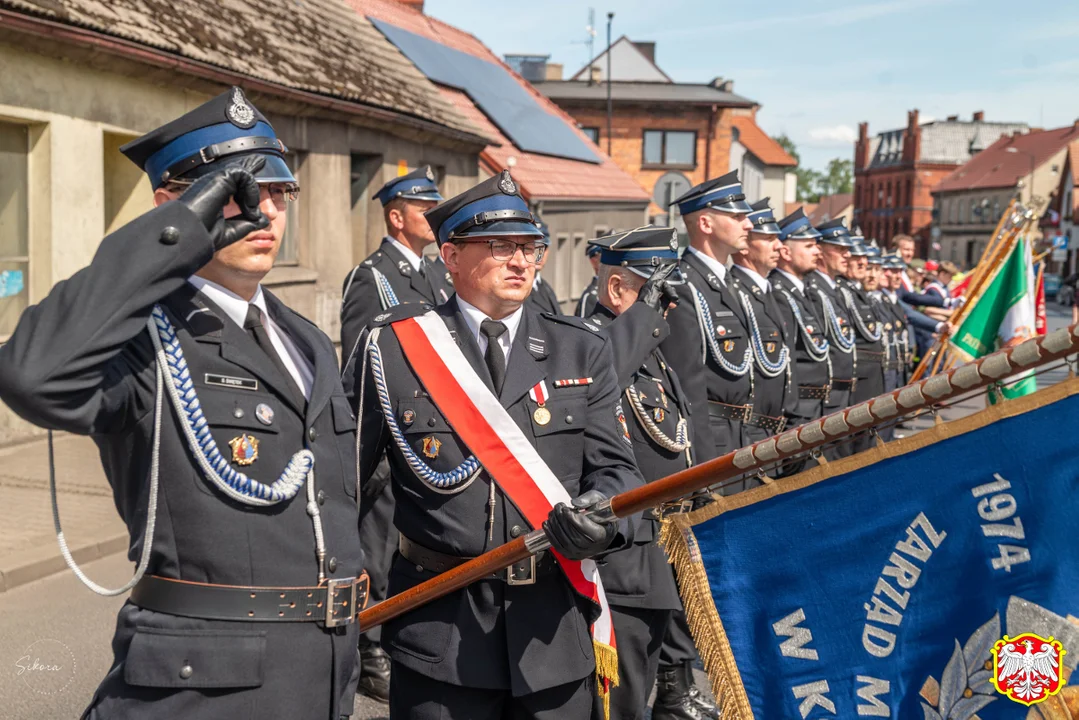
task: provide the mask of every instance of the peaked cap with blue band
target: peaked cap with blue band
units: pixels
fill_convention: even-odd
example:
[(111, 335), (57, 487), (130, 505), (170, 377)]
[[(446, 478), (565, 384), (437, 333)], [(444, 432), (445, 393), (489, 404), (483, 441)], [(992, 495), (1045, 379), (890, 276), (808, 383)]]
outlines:
[(851, 257), (868, 257), (869, 253), (867, 248), (861, 238), (857, 238), (851, 237), (852, 244), (851, 249)]
[(435, 234), (439, 245), (467, 237), (529, 236), (543, 242), (544, 235), (507, 169), (461, 194), (425, 212), (425, 217)]
[(549, 247), (551, 236), (549, 226), (538, 213), (534, 213), (533, 216), (537, 227), (543, 235), (543, 240)]
[(747, 218), (754, 224), (751, 232), (769, 235), (781, 235), (780, 227), (776, 221), (773, 211), (769, 204), (770, 198), (767, 197), (751, 205), (752, 211)]
[(838, 218), (824, 223), (816, 228), (821, 235), (820, 242), (849, 248), (853, 248), (854, 244), (842, 218)]
[(906, 264), (898, 254), (893, 253), (882, 256), (882, 262), (883, 268), (889, 270), (905, 270)]
[(784, 241), (791, 240), (812, 240), (817, 241), (822, 235), (815, 229), (801, 207), (779, 221), (780, 233), (780, 239)]
[[(679, 240), (677, 230), (671, 227), (648, 225), (624, 232), (616, 233), (596, 239), (592, 242), (601, 249), (600, 260), (602, 265), (623, 267), (645, 278), (649, 278), (657, 267), (671, 260), (680, 260), (684, 251)], [(682, 282), (681, 272), (677, 269), (668, 278), (674, 283)]]
[(593, 242), (589, 242), (586, 246), (586, 251), (585, 249), (586, 256), (590, 258), (599, 254), (603, 249), (601, 246), (597, 245)]
[(444, 198), (440, 194), (436, 183), (434, 174), (430, 166), (424, 166), (407, 174), (393, 179), (382, 186), (375, 196), (381, 202), (384, 207), (393, 200), (399, 198), (404, 199), (439, 202), (443, 202)]
[(870, 264), (879, 265), (883, 265), (883, 256), (879, 247), (874, 244), (870, 244), (865, 247), (867, 257)]
[(266, 159), (265, 166), (255, 175), (259, 183), (297, 183), (283, 158), (287, 149), (263, 114), (248, 101), (239, 87), (232, 88), (180, 117), (121, 147), (120, 151), (148, 175), (154, 190), (173, 180), (192, 180), (230, 165), (251, 154), (262, 154)]
[(684, 216), (708, 208), (734, 214), (745, 214), (751, 212), (752, 208), (745, 200), (744, 192), (736, 171), (732, 171), (722, 176), (702, 183), (692, 188), (669, 204), (678, 205), (680, 213)]

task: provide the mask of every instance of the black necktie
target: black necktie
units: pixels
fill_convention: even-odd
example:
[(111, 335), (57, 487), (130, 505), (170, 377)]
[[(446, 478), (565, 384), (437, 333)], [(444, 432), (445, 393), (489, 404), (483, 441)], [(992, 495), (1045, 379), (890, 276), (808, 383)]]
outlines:
[(497, 339), (507, 331), (506, 325), (501, 322), (488, 319), (482, 322), (480, 328), (483, 335), (487, 338), (488, 342), (484, 358), (492, 379), (496, 395), (501, 395), (506, 373), (506, 359)]
[(245, 320), (244, 328), (253, 338), (258, 345), (268, 357), (287, 383), (289, 388), (293, 393), (295, 398), (303, 406), (305, 398), (300, 388), (275, 349), (264, 325), (263, 317), (260, 308), (250, 303)]

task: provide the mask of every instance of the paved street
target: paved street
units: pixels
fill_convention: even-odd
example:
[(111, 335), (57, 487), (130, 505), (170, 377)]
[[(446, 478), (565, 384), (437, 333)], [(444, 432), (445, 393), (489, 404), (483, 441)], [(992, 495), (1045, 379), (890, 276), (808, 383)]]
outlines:
[[(0, 592), (0, 720), (54, 720), (78, 717), (112, 660), (109, 644), (116, 611), (124, 601), (120, 598), (101, 598), (90, 592), (67, 570)], [(41, 443), (0, 451), (0, 569), (15, 567), (29, 558), (46, 558), (48, 563), (33, 571), (38, 574), (62, 567), (53, 536), (48, 502), (45, 445)], [(93, 550), (83, 552), (94, 558), (99, 546), (124, 530), (116, 519), (108, 487), (101, 475), (92, 446), (82, 439), (62, 437), (57, 444), (63, 514), (71, 545)], [(84, 567), (94, 580), (107, 586), (120, 586), (129, 578), (133, 568), (121, 551), (86, 563)], [(386, 707), (365, 699), (357, 699), (355, 718), (366, 720), (386, 717)], [(972, 413), (985, 405), (980, 398), (944, 410), (945, 420)], [(1071, 317), (1056, 305), (1048, 306), (1050, 331), (1065, 325)], [(1040, 385), (1061, 381), (1067, 370), (1059, 369), (1039, 378)], [(910, 432), (927, 427), (933, 422), (929, 416), (913, 421)], [(20, 576), (16, 573), (10, 579), (17, 582)]]

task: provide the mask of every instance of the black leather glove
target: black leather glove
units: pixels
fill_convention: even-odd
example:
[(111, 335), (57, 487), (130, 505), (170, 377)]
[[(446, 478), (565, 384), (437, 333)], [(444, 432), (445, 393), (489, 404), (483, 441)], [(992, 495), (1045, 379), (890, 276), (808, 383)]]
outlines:
[[(259, 208), (260, 190), (254, 175), (265, 165), (265, 158), (260, 155), (250, 155), (236, 164), (227, 166), (220, 171), (199, 178), (177, 199), (201, 220), (211, 237), (215, 250), (220, 250), (256, 231), (268, 227), (269, 221)], [(241, 211), (240, 215), (226, 219), (222, 210), (234, 198)]]
[(671, 304), (678, 304), (678, 295), (673, 285), (667, 279), (677, 266), (677, 261), (659, 267), (655, 270), (650, 278), (642, 287), (639, 293), (637, 301), (642, 303), (662, 314), (667, 311)]
[(582, 560), (600, 553), (609, 546), (617, 534), (616, 523), (604, 524), (598, 523), (586, 515), (585, 511), (606, 500), (606, 496), (595, 490), (591, 490), (572, 500), (572, 508), (561, 502), (553, 508), (543, 526), (544, 531), (554, 550), (570, 560)]

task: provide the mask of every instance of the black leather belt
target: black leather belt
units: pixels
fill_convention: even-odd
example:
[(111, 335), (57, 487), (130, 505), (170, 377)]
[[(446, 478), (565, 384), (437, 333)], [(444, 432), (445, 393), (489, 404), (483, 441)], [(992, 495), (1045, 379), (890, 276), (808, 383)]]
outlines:
[(831, 385), (817, 386), (799, 385), (799, 399), (815, 399), (826, 400), (829, 398)]
[(786, 425), (787, 419), (784, 417), (773, 417), (757, 413), (753, 413), (750, 418), (746, 421), (745, 425), (756, 427), (771, 433), (773, 435), (781, 433)]
[(711, 418), (720, 418), (747, 422), (752, 416), (754, 407), (750, 404), (746, 405), (732, 405), (716, 401), (708, 400), (708, 411)]
[(131, 592), (130, 600), (141, 608), (173, 615), (213, 620), (260, 622), (314, 622), (326, 627), (335, 627), (353, 623), (358, 613), (366, 606), (368, 595), (368, 577), (366, 573), (357, 578), (329, 579), (325, 585), (314, 587), (276, 587), (219, 585), (148, 576), (143, 577)]
[(863, 360), (867, 360), (870, 362), (882, 363), (886, 357), (885, 353), (881, 352), (864, 350), (858, 349), (858, 357), (859, 361)]
[[(418, 569), (440, 574), (465, 563), (473, 558), (454, 556), (429, 549), (400, 534), (399, 539), (399, 551), (402, 557), (410, 563), (416, 565)], [(491, 574), (483, 579), (493, 579), (505, 581), (508, 585), (529, 585), (534, 584), (538, 575), (545, 575), (558, 571), (557, 561), (551, 553), (543, 551), (500, 571)]]
[(853, 392), (857, 383), (857, 379), (851, 379), (849, 380), (833, 380), (831, 386), (832, 390), (841, 391), (849, 390)]

